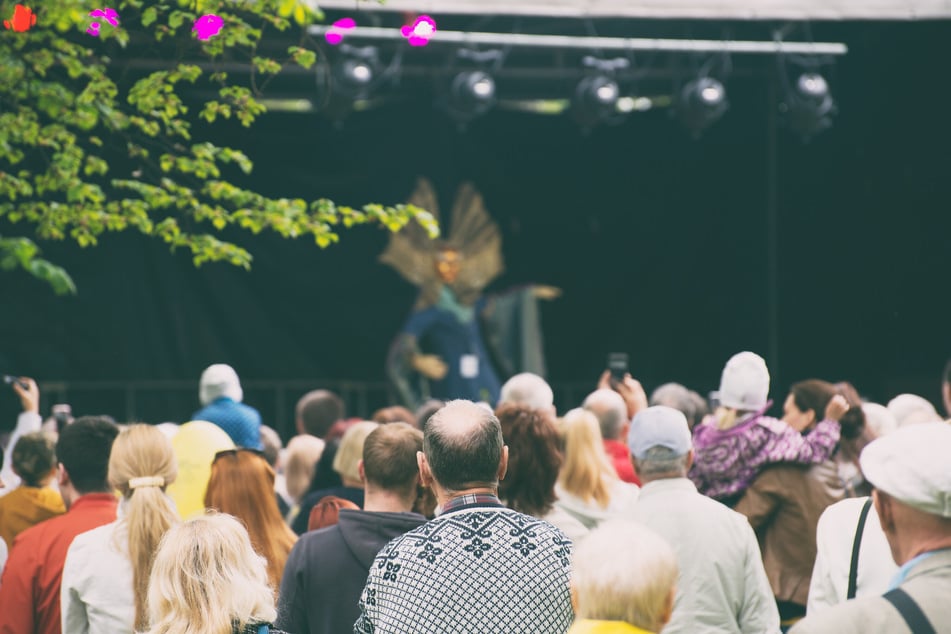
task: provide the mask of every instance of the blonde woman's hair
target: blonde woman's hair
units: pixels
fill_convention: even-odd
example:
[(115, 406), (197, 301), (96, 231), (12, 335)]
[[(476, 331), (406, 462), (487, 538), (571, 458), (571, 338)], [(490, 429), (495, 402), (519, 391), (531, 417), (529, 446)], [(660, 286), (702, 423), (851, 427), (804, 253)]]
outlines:
[(288, 494), (295, 502), (299, 502), (302, 496), (307, 490), (314, 475), (315, 467), (325, 448), (325, 441), (309, 434), (302, 434), (291, 439), (286, 447), (285, 470), (286, 487)]
[(333, 469), (343, 478), (358, 482), (360, 481), (359, 468), (359, 462), (362, 458), (365, 439), (373, 431), (380, 426), (377, 422), (361, 421), (350, 426), (343, 435), (332, 465)]
[(124, 429), (115, 440), (111, 450), (108, 466), (108, 482), (125, 497), (124, 514), (115, 535), (125, 537), (126, 543), (121, 545), (128, 553), (133, 573), (135, 629), (140, 630), (148, 626), (146, 596), (153, 558), (163, 536), (179, 519), (164, 492), (164, 488), (175, 480), (178, 469), (175, 455), (170, 441), (158, 428), (144, 424), (135, 424)]
[(714, 413), (714, 417), (716, 424), (716, 428), (720, 430), (727, 430), (735, 426), (740, 416), (740, 412), (736, 409), (719, 406)]
[(660, 632), (669, 617), (671, 598), (678, 576), (677, 556), (667, 541), (646, 527), (629, 520), (609, 520), (587, 535), (576, 548), (573, 555), (571, 584), (576, 604), (575, 614), (578, 619), (589, 619), (622, 621), (651, 632)]
[(274, 489), (275, 473), (263, 456), (252, 450), (238, 449), (220, 452), (213, 463), (205, 497), (205, 507), (235, 516), (245, 525), (254, 549), (263, 556), (267, 562), (270, 582), (275, 589), (279, 587), (286, 561), (297, 537), (285, 522), (278, 507)]
[(594, 414), (578, 407), (565, 415), (562, 426), (565, 445), (565, 460), (558, 479), (561, 488), (587, 502), (594, 501), (603, 508), (609, 505), (611, 486), (618, 478), (616, 471), (605, 452), (598, 419)]
[(148, 590), (148, 602), (151, 627), (145, 634), (231, 634), (236, 623), (240, 630), (250, 623), (272, 623), (276, 617), (274, 595), (268, 584), (267, 565), (263, 557), (255, 553), (246, 530), (238, 520), (229, 515), (211, 512), (175, 526), (166, 533), (156, 555)]

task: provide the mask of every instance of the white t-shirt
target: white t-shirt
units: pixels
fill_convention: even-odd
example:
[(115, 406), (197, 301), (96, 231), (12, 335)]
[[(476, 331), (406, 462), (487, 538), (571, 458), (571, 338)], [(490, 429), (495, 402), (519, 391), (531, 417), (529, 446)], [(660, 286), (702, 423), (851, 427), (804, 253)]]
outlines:
[(8, 548), (4, 539), (0, 539), (0, 575), (2, 575), (8, 555)]
[[(817, 555), (810, 586), (806, 614), (812, 615), (826, 608), (846, 601), (853, 545), (860, 514), (867, 497), (845, 499), (830, 506), (821, 515), (817, 527)], [(856, 597), (880, 595), (887, 591), (890, 580), (897, 570), (875, 509), (871, 508), (868, 514), (860, 547), (856, 583)]]

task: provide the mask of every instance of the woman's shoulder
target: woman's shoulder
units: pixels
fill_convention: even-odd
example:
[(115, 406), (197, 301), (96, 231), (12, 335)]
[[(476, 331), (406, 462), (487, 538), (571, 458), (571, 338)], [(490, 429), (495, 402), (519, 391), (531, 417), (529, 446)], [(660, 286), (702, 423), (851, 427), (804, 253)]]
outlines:
[(74, 538), (69, 548), (70, 552), (88, 550), (98, 550), (104, 548), (112, 543), (113, 538), (120, 526), (120, 520), (116, 520), (108, 524), (103, 525), (81, 533)]

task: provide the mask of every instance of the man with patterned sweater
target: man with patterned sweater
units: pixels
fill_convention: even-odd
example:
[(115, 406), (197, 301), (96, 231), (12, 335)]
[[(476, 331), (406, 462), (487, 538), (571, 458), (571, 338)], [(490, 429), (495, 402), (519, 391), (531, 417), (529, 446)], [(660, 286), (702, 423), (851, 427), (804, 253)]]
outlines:
[(360, 615), (354, 626), (354, 633), (387, 632), (543, 632), (555, 634), (567, 633), (573, 618), (569, 588), (571, 541), (551, 524), (504, 507), (498, 499), (498, 482), (506, 473), (508, 448), (504, 446), (499, 421), (490, 410), (468, 401), (456, 400), (439, 410), (425, 425), (423, 451), (417, 455), (421, 482), (433, 489), (438, 505), (435, 519), (389, 542), (375, 559), (360, 600)]

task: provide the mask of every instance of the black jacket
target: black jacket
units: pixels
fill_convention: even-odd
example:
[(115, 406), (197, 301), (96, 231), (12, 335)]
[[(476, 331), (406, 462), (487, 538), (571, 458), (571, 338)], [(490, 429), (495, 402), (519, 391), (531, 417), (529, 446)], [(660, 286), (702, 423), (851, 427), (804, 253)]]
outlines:
[(427, 519), (415, 513), (381, 513), (345, 509), (340, 512), (338, 525), (306, 533), (297, 541), (289, 555), (283, 574), (279, 596), (276, 626), (294, 634), (350, 634), (359, 613), (358, 601), (368, 575), (369, 568), (380, 549), (392, 539), (424, 523)]

